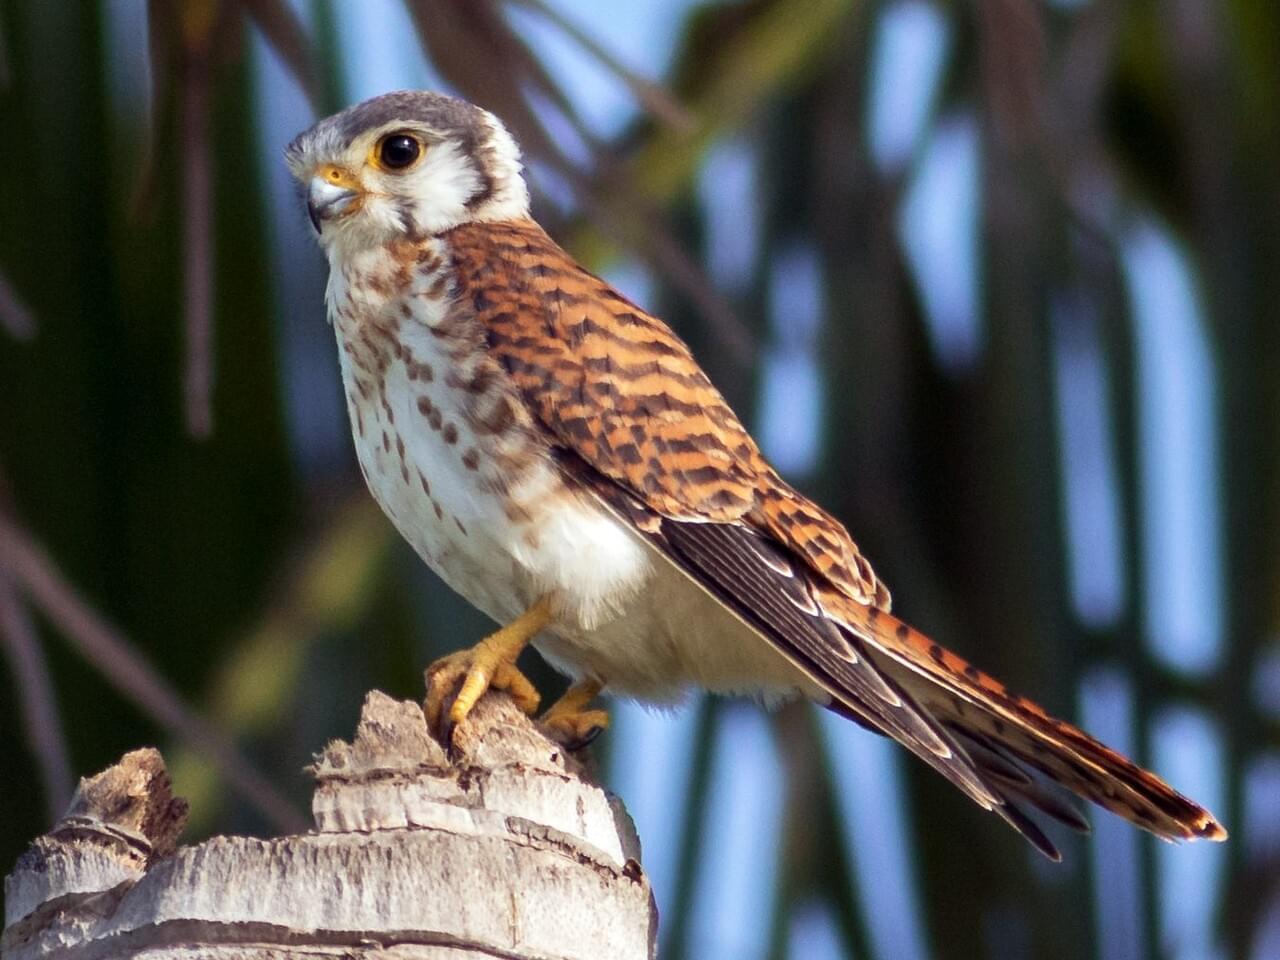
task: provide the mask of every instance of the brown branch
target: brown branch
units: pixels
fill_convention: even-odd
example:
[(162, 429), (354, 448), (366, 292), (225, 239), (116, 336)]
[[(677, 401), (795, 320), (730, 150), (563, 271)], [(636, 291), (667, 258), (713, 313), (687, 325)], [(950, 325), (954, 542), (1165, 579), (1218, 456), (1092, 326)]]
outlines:
[(147, 0), (147, 53), (150, 63), (150, 94), (147, 120), (143, 133), (140, 156), (136, 164), (137, 172), (128, 207), (130, 219), (136, 223), (148, 222), (153, 217), (160, 178), (160, 154), (164, 120), (170, 108), (172, 81), (179, 57), (174, 48), (173, 38), (177, 32), (173, 5), (162, 0)]
[(13, 680), (31, 753), (40, 773), (49, 822), (53, 823), (65, 808), (71, 794), (72, 778), (66, 743), (52, 682), (34, 626), (9, 577), (0, 570), (0, 642), (13, 669)]
[(97, 668), (112, 685), (164, 729), (207, 755), (233, 788), (277, 828), (297, 831), (306, 823), (298, 812), (238, 751), (226, 735), (187, 704), (126, 638), (105, 623), (63, 578), (43, 549), (8, 517), (0, 513), (0, 563), (34, 603), (53, 622), (78, 652)]
[(187, 430), (191, 435), (200, 438), (208, 437), (213, 429), (212, 399), (213, 361), (212, 331), (213, 319), (212, 233), (213, 211), (212, 163), (209, 126), (210, 90), (209, 64), (206, 56), (193, 52), (188, 57), (183, 77), (181, 122), (183, 149), (183, 298), (186, 327), (185, 406)]
[(316, 55), (303, 23), (286, 0), (239, 0), (240, 5), (262, 33), (266, 41), (303, 92), (312, 108), (317, 110), (319, 102), (319, 85), (317, 81)]
[(632, 95), (645, 111), (678, 131), (689, 132), (694, 128), (696, 122), (691, 114), (672, 94), (659, 84), (649, 80), (624, 65), (610, 51), (562, 13), (543, 0), (509, 0), (514, 3), (535, 11), (553, 24), (606, 68), (620, 78), (627, 86)]

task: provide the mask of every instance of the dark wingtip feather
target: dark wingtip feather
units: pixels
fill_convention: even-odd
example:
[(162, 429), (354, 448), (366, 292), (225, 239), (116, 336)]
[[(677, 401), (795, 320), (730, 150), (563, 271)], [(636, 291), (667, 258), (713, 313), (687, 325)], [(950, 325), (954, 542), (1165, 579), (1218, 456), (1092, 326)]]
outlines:
[(1077, 832), (1087, 834), (1091, 832), (1091, 827), (1081, 810), (1071, 802), (1065, 790), (1028, 769), (998, 744), (957, 724), (947, 723), (947, 727), (957, 738), (980, 769), (1001, 788), (1002, 797), (1007, 800), (1012, 796), (1031, 805), (1039, 811)]
[(1036, 823), (1011, 801), (1006, 799), (1004, 804), (996, 809), (999, 815), (1020, 833), (1042, 854), (1055, 863), (1063, 860), (1061, 852)]

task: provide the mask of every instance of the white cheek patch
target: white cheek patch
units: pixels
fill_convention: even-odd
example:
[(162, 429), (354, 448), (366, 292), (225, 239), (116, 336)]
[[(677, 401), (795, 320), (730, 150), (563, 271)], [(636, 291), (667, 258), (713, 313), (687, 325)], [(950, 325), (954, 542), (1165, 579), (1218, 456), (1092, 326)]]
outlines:
[(324, 243), (350, 253), (380, 245), (409, 232), (428, 235), (441, 232), (473, 218), (466, 203), (484, 187), (481, 178), (457, 144), (447, 141), (430, 145), (420, 165), (403, 174), (365, 168), (361, 178), (367, 191), (360, 208), (349, 216), (329, 222), (321, 239)]
[(377, 176), (378, 186), (385, 184), (385, 192), (395, 198), (394, 203), (412, 219), (412, 226), (422, 233), (431, 234), (450, 228), (468, 219), (467, 202), (483, 188), (483, 183), (470, 158), (464, 155), (457, 144), (449, 140), (429, 145), (421, 164), (402, 176), (383, 172)]

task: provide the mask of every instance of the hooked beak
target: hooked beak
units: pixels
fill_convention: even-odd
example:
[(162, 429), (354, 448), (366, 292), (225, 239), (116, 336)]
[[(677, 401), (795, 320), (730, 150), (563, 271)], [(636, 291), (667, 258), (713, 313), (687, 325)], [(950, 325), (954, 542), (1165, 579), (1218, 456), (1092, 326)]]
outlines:
[(315, 230), (320, 234), (323, 221), (340, 216), (354, 209), (362, 194), (359, 182), (347, 171), (333, 165), (325, 165), (317, 170), (309, 182), (308, 191), (308, 213)]

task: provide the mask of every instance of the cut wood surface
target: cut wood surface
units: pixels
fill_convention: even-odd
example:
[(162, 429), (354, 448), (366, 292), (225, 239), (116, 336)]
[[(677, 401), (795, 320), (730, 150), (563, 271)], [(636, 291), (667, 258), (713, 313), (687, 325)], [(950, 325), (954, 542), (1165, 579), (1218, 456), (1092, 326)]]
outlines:
[(643, 960), (654, 955), (657, 917), (633, 827), (620, 802), (586, 777), (580, 764), (544, 735), (504, 695), (488, 694), (458, 731), (452, 758), (428, 733), (419, 705), (370, 692), (353, 742), (334, 741), (315, 759), (312, 833), (267, 839), (222, 835), (193, 846), (176, 845), (188, 812), (184, 801), (172, 796), (162, 757), (155, 749), (134, 750), (104, 772), (82, 781), (66, 815), (24, 853), (5, 882), (5, 926), (0, 945), (5, 960), (41, 957), (94, 958), (365, 957), (531, 960)]

